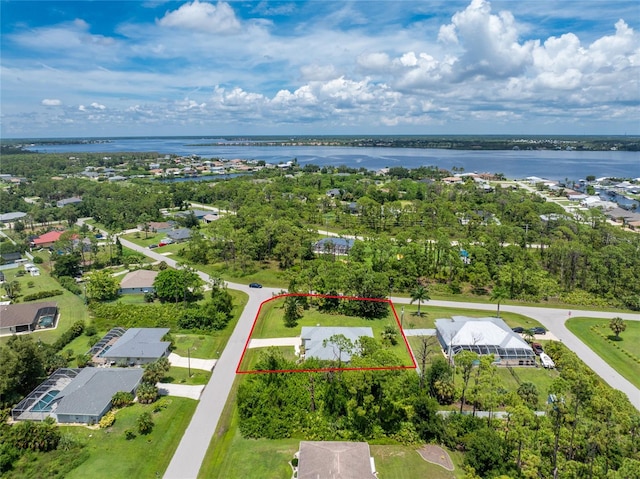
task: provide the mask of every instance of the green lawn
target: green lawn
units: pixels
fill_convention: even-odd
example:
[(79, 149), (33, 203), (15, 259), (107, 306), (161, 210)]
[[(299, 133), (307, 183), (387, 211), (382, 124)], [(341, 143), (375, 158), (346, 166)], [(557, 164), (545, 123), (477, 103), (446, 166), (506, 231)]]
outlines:
[(65, 479), (104, 478), (148, 478), (161, 477), (169, 463), (198, 403), (193, 400), (174, 397), (161, 398), (160, 402), (167, 404), (167, 408), (152, 414), (155, 426), (152, 432), (147, 436), (138, 435), (134, 440), (125, 440), (124, 429), (135, 429), (135, 420), (144, 411), (153, 411), (155, 405), (145, 405), (135, 404), (119, 411), (116, 416), (116, 423), (109, 429), (90, 429), (83, 427), (61, 427), (62, 431), (71, 435), (86, 444), (85, 448), (91, 453), (89, 459), (67, 475)]
[(296, 361), (299, 357), (295, 355), (294, 347), (290, 346), (283, 346), (275, 347), (273, 346), (268, 348), (261, 348), (247, 349), (241, 363), (240, 368), (241, 371), (250, 371), (255, 370), (256, 364), (260, 358), (262, 353), (270, 349), (274, 348), (280, 352), (285, 359), (292, 361)]
[(403, 365), (412, 365), (410, 355), (399, 333), (396, 320), (390, 309), (387, 318), (371, 320), (337, 314), (331, 314), (323, 313), (312, 307), (304, 312), (304, 316), (298, 322), (298, 326), (291, 328), (285, 327), (283, 319), (283, 311), (284, 299), (280, 298), (264, 304), (252, 334), (251, 338), (270, 338), (293, 337), (300, 336), (302, 326), (314, 326), (319, 325), (325, 327), (371, 327), (375, 338), (379, 341), (385, 326), (390, 325), (398, 331), (397, 338), (398, 342), (395, 346), (391, 346), (391, 350), (399, 357)]
[(407, 479), (423, 478), (436, 479), (452, 479), (465, 477), (462, 468), (462, 464), (463, 458), (462, 453), (449, 451), (449, 454), (454, 464), (454, 471), (449, 471), (439, 466), (425, 461), (419, 454), (416, 447), (397, 445), (371, 445), (370, 449), (375, 461), (376, 468), (380, 478)]
[[(394, 303), (394, 307), (398, 316), (402, 321), (404, 329), (431, 329), (435, 328), (434, 320), (442, 318), (450, 318), (454, 316), (481, 317), (490, 317), (495, 316), (494, 312), (482, 310), (440, 307), (431, 306), (427, 303), (421, 305), (421, 316), (417, 316), (417, 309), (418, 307), (416, 303), (410, 305)], [(511, 327), (521, 326), (528, 329), (534, 327), (541, 326), (541, 324), (532, 318), (515, 313), (505, 312), (501, 312), (500, 317)], [(404, 318), (401, 312), (404, 307)]]
[(211, 376), (211, 372), (197, 369), (191, 368), (191, 375), (190, 377), (188, 368), (176, 367), (172, 366), (162, 382), (165, 383), (184, 384), (189, 385), (203, 385), (207, 384)]
[(571, 331), (612, 367), (635, 386), (640, 388), (640, 321), (625, 321), (627, 328), (620, 336), (621, 341), (612, 341), (606, 338), (614, 336), (609, 327), (609, 321), (605, 319), (575, 317), (566, 322), (567, 328)]
[(243, 438), (238, 429), (238, 418), (236, 410), (236, 393), (242, 377), (238, 376), (235, 381), (226, 403), (215, 433), (209, 446), (197, 478), (216, 479), (245, 479), (254, 477), (264, 479), (291, 479), (292, 471), (288, 463), (293, 457), (299, 446), (299, 439), (290, 439), (273, 440), (259, 439), (255, 440)]
[[(48, 274), (47, 269), (48, 265), (39, 264), (41, 275), (33, 277), (29, 275), (25, 275), (20, 277), (16, 276), (17, 272), (23, 270), (23, 268), (4, 270), (6, 282), (16, 280), (20, 283), (21, 287), (20, 295), (22, 296), (39, 292), (44, 291), (58, 290), (63, 291), (62, 295), (42, 299), (34, 302), (56, 302), (60, 312), (57, 328), (50, 330), (41, 330), (31, 334), (35, 340), (40, 339), (44, 342), (48, 343), (52, 343), (60, 336), (76, 321), (81, 320), (88, 322), (89, 318), (89, 314), (87, 309), (81, 296), (77, 296), (66, 290), (54, 279)], [(8, 336), (0, 338), (0, 345), (8, 340)], [(29, 282), (33, 282), (33, 287), (28, 286)]]

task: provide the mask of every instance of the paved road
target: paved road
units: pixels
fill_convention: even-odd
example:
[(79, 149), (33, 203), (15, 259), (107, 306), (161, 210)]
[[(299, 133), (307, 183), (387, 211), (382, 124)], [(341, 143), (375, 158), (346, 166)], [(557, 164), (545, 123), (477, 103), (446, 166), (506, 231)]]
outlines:
[[(640, 410), (640, 390), (632, 384), (609, 365), (566, 328), (565, 321), (570, 318), (569, 309), (544, 308), (525, 306), (501, 305), (501, 310), (521, 314), (532, 318), (538, 321), (569, 348), (573, 351), (595, 372), (612, 387), (625, 393), (636, 408)], [(618, 316), (626, 320), (640, 321), (640, 314), (576, 310), (571, 310), (571, 315), (575, 317), (610, 318)], [(457, 308), (486, 310), (495, 313), (496, 305), (461, 302), (439, 301), (432, 300), (426, 303), (427, 305)], [(405, 304), (411, 303), (409, 298), (392, 297), (391, 299), (394, 303)]]
[[(281, 290), (269, 288), (252, 289), (245, 285), (227, 283), (229, 288), (243, 291), (249, 295), (249, 300), (227, 345), (217, 363), (210, 380), (203, 392), (197, 408), (164, 476), (165, 479), (192, 479), (196, 478), (215, 430), (235, 378), (235, 371), (260, 304)], [(612, 368), (568, 330), (564, 324), (569, 317), (569, 311), (565, 309), (542, 308), (523, 306), (502, 305), (501, 310), (522, 314), (538, 321), (563, 342), (611, 386), (624, 392), (636, 408), (640, 410), (640, 391)], [(428, 301), (428, 305), (469, 309), (478, 309), (493, 312), (497, 309), (495, 305), (463, 302), (437, 301)], [(158, 261), (165, 261), (169, 266), (176, 267), (178, 262), (165, 256), (121, 238), (122, 245), (139, 252)], [(619, 316), (626, 320), (640, 320), (640, 314), (584, 311), (572, 310), (573, 316), (604, 318)], [(393, 303), (408, 304), (411, 300), (407, 298), (391, 297)], [(200, 276), (206, 281), (210, 280), (209, 276), (201, 272)]]

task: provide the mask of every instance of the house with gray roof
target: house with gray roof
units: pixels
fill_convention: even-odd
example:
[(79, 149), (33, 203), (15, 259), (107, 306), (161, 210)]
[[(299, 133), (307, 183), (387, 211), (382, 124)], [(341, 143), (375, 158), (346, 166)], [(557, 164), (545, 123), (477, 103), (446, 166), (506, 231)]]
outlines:
[(338, 347), (330, 339), (332, 336), (341, 335), (350, 341), (355, 345), (359, 338), (363, 336), (374, 337), (372, 328), (368, 327), (317, 327), (302, 327), (301, 334), (301, 341), (304, 348), (305, 358), (311, 357), (323, 360), (338, 360), (341, 362), (349, 362), (352, 354), (359, 352), (356, 345), (356, 350), (352, 351), (340, 351)]
[(332, 238), (323, 238), (314, 244), (313, 249), (316, 254), (347, 255), (356, 240), (348, 238), (330, 237)]
[(466, 350), (482, 355), (493, 355), (500, 365), (535, 366), (535, 355), (532, 348), (500, 318), (493, 317), (479, 318), (472, 318), (461, 316), (453, 316), (452, 318), (436, 319), (435, 323), (436, 329), (436, 335), (445, 353), (451, 358), (461, 351)]
[(58, 314), (57, 302), (40, 302), (38, 303), (24, 303), (4, 305), (0, 306), (0, 335), (9, 335), (19, 333), (31, 332), (37, 329), (50, 328), (56, 325)]
[(134, 394), (142, 378), (143, 372), (142, 368), (125, 369), (121, 368), (90, 368), (83, 368), (70, 384), (56, 396), (57, 407), (52, 410), (59, 423), (84, 423), (88, 424), (97, 423), (111, 407), (111, 400), (114, 394), (122, 391)]
[(330, 479), (376, 479), (375, 463), (371, 455), (368, 443), (364, 442), (329, 441), (301, 441), (298, 456), (298, 479), (315, 479), (319, 478)]
[(167, 232), (168, 237), (175, 242), (180, 242), (185, 241), (189, 239), (191, 235), (191, 230), (187, 228), (180, 228)]
[(82, 202), (82, 198), (78, 197), (70, 197), (72, 198), (67, 198), (59, 200), (55, 203), (58, 208), (62, 208), (65, 206), (78, 204)]
[(141, 380), (144, 372), (142, 368), (125, 369), (119, 368), (100, 368), (88, 367), (83, 369), (77, 368), (60, 368), (53, 373), (13, 408), (11, 413), (14, 420), (25, 420), (42, 421), (49, 417), (56, 419), (60, 423), (77, 423), (92, 424), (97, 423), (110, 408), (113, 395), (118, 392), (128, 392), (134, 394)]
[(170, 352), (169, 349), (170, 343), (161, 339), (171, 330), (168, 328), (130, 328), (110, 347), (102, 352), (101, 357), (108, 361), (113, 361), (117, 363), (125, 363), (129, 365), (141, 365), (156, 361), (159, 358), (168, 356)]

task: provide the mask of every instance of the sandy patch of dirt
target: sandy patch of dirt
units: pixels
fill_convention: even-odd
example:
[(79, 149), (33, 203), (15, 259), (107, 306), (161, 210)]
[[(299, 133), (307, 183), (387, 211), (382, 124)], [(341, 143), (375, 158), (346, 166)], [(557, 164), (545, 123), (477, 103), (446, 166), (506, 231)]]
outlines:
[(452, 461), (447, 451), (439, 446), (435, 445), (426, 445), (417, 450), (417, 451), (425, 461), (438, 465), (450, 471), (454, 471), (454, 466)]

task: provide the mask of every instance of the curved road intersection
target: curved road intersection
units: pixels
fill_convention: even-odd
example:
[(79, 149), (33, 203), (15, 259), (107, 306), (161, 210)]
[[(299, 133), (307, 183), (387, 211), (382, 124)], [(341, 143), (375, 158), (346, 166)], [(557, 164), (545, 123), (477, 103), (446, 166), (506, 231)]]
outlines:
[[(195, 479), (215, 431), (235, 378), (235, 372), (254, 320), (261, 303), (281, 290), (273, 288), (252, 289), (245, 285), (231, 283), (227, 283), (229, 288), (239, 290), (248, 294), (249, 300), (225, 348), (217, 362), (210, 380), (203, 392), (193, 417), (164, 475), (164, 479)], [(590, 367), (611, 386), (624, 392), (636, 408), (640, 410), (640, 390), (623, 377), (596, 354), (566, 328), (565, 322), (569, 317), (569, 310), (523, 306), (503, 305), (501, 309), (530, 317), (538, 321), (579, 356)], [(490, 304), (442, 301), (431, 300), (427, 304), (436, 306), (493, 311), (497, 308)], [(163, 255), (120, 238), (122, 245), (139, 252), (155, 260), (162, 261), (173, 267), (177, 267), (177, 262)], [(640, 321), (640, 314), (599, 312), (579, 310), (574, 312), (576, 316), (602, 318), (609, 318), (619, 316), (626, 320)], [(391, 297), (393, 303), (406, 304), (410, 302), (409, 298)], [(205, 273), (199, 272), (200, 276), (207, 282), (211, 279)]]

